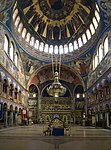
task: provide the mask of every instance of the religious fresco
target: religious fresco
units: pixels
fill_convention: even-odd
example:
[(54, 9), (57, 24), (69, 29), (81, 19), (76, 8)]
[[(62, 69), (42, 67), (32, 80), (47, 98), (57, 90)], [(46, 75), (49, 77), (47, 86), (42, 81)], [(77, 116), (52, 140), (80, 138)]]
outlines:
[(7, 14), (8, 10), (10, 10), (11, 9), (15, 1), (16, 0), (0, 0), (0, 21), (4, 22), (5, 24), (8, 19), (8, 12)]
[(26, 75), (30, 76), (33, 72), (34, 74), (35, 69), (36, 70), (43, 65), (43, 63), (37, 60), (32, 59), (29, 55), (24, 54), (24, 51), (23, 53), (21, 49), (20, 52), (21, 50), (21, 55), (23, 62), (23, 64)]
[(19, 66), (19, 71), (18, 69), (14, 64), (7, 56), (4, 52), (1, 51), (0, 59), (0, 63), (7, 69), (10, 74), (24, 86), (25, 86), (25, 82), (24, 69), (23, 69), (21, 60), (19, 60), (18, 64), (19, 64), (18, 68)]
[(7, 0), (0, 0), (0, 13), (4, 13), (2, 12), (9, 10), (13, 5), (15, 1), (16, 0), (9, 0), (11, 1)]
[[(68, 69), (67, 69), (63, 67), (61, 69), (60, 80), (61, 78), (64, 82), (65, 81), (69, 83), (76, 84), (80, 84), (81, 82), (78, 76), (73, 72)], [(40, 83), (41, 84), (49, 80), (53, 80), (53, 76), (52, 69), (50, 67), (46, 67), (46, 68), (40, 71), (37, 75), (38, 79)]]
[[(96, 7), (95, 6), (92, 0), (91, 1), (83, 0), (42, 0), (34, 1), (36, 0), (31, 0), (25, 1), (27, 0), (22, 0), (17, 4), (21, 6), (23, 14), (27, 21), (34, 29), (36, 33), (42, 36), (42, 38), (47, 38), (43, 40), (49, 41), (47, 40), (52, 40), (53, 42), (57, 42), (61, 40), (67, 40), (74, 35), (79, 34), (76, 36), (80, 36), (84, 31), (90, 24), (90, 22), (92, 19), (94, 12), (91, 11), (95, 9), (91, 9)], [(86, 20), (87, 18), (87, 22)]]
[(86, 76), (88, 74), (89, 70), (90, 63), (91, 61), (91, 57), (89, 53), (87, 56), (86, 54), (86, 57), (82, 59), (82, 58), (75, 61), (72, 61), (70, 65), (71, 68), (75, 70), (82, 76)]
[(101, 9), (104, 13), (105, 18), (104, 19), (105, 24), (108, 26), (110, 23), (111, 25), (111, 18), (110, 20), (111, 16), (111, 0), (98, 0), (98, 4)]

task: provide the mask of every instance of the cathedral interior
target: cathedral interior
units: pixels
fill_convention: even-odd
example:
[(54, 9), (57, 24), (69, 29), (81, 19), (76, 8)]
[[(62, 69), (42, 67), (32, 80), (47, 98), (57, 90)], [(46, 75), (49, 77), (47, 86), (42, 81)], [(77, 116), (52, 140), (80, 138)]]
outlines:
[[(2, 133), (6, 133), (7, 140), (13, 129), (21, 127), (26, 134), (28, 129), (36, 132), (36, 127), (41, 129), (41, 134), (46, 126), (51, 126), (52, 131), (50, 136), (46, 133), (47, 139), (43, 138), (45, 142), (54, 135), (54, 137), (58, 134), (60, 139), (53, 139), (54, 149), (67, 149), (64, 147), (59, 147), (60, 144), (67, 143), (69, 139), (65, 139), (61, 141), (60, 135), (70, 136), (70, 141), (72, 141), (73, 133), (77, 134), (73, 128), (77, 128), (78, 131), (87, 130), (90, 128), (101, 130), (107, 130), (107, 138), (105, 148), (102, 147), (101, 140), (99, 144), (98, 149), (93, 146), (93, 149), (98, 150), (111, 150), (111, 143), (107, 140), (111, 140), (111, 0), (1, 0), (0, 3), (0, 135), (1, 133), (0, 140), (3, 140)], [(42, 144), (37, 141), (40, 146), (40, 150), (45, 148), (45, 146), (42, 148)], [(89, 149), (84, 143), (83, 149), (87, 150)], [(72, 146), (70, 146), (70, 150), (74, 147), (74, 142), (72, 142)], [(23, 134), (21, 130), (16, 132), (21, 134)], [(79, 148), (75, 145), (75, 149), (79, 150)], [(34, 127), (34, 129), (30, 129), (28, 127)], [(7, 150), (12, 150), (12, 146)], [(23, 150), (28, 149), (25, 146)], [(2, 150), (6, 150), (3, 146)], [(35, 150), (35, 146), (31, 149)], [(46, 147), (50, 150), (52, 148)]]

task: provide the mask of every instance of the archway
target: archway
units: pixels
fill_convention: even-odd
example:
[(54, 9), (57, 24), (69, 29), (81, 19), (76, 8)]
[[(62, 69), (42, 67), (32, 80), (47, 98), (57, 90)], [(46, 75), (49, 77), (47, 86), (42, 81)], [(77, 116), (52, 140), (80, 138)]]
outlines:
[(28, 101), (29, 115), (29, 122), (37, 123), (38, 121), (38, 90), (36, 85), (32, 84), (29, 86), (29, 92)]

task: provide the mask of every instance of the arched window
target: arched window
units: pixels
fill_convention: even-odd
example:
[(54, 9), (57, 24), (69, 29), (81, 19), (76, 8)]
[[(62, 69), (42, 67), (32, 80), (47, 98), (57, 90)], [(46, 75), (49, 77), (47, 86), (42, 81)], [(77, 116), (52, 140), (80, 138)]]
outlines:
[(5, 34), (4, 41), (4, 49), (6, 53), (8, 53), (9, 45), (9, 40), (7, 36)]
[(74, 41), (74, 50), (77, 50), (78, 49), (78, 45), (77, 41)]
[(39, 48), (40, 51), (43, 51), (44, 47), (44, 43), (42, 42), (41, 41)]
[(90, 27), (90, 28), (92, 35), (96, 32), (95, 31), (93, 24), (91, 22)]
[(31, 35), (30, 33), (27, 33), (26, 38), (26, 42), (29, 42)]
[(22, 32), (22, 38), (26, 38), (25, 37), (27, 31), (25, 27)]
[(100, 20), (100, 16), (97, 10), (95, 12), (95, 18), (96, 16), (98, 23)]
[(16, 9), (13, 14), (13, 20), (15, 20), (15, 19), (18, 14), (18, 9)]
[(99, 10), (100, 12), (98, 5), (96, 3), (96, 7), (99, 13)]
[(14, 85), (10, 84), (9, 95), (12, 96), (13, 96), (13, 86)]
[(84, 45), (87, 41), (86, 34), (83, 34), (82, 37), (82, 38)]
[(59, 48), (59, 53), (62, 54), (64, 53), (64, 50), (62, 45), (60, 45)]
[(99, 60), (98, 51), (97, 51), (94, 57), (94, 68), (96, 68), (99, 63)]
[(18, 16), (15, 21), (15, 26), (17, 27), (20, 21), (20, 17)]
[(58, 48), (57, 44), (54, 48), (54, 53), (57, 54), (58, 54)]
[(18, 27), (18, 32), (21, 33), (23, 27), (23, 23), (21, 22)]
[(101, 62), (103, 58), (104, 53), (103, 50), (102, 44), (100, 44), (98, 48), (99, 58), (99, 62)]
[(71, 43), (69, 43), (69, 52), (73, 52), (73, 44)]
[(39, 42), (40, 41), (36, 40), (34, 46), (34, 48), (38, 49), (39, 47)]
[(104, 55), (106, 55), (107, 54), (109, 50), (108, 43), (108, 37), (106, 37), (103, 44), (104, 50)]
[(88, 40), (91, 38), (91, 34), (89, 29), (87, 29), (86, 33)]
[(52, 54), (53, 52), (53, 45), (50, 45), (49, 49), (49, 53)]
[(18, 91), (17, 87), (16, 89), (15, 87), (14, 94), (14, 98), (17, 99)]
[(14, 46), (13, 42), (11, 42), (10, 47), (10, 57), (13, 62), (14, 54)]
[(7, 93), (7, 91), (8, 83), (6, 79), (4, 79), (3, 88), (3, 92), (6, 93)]
[(45, 44), (44, 51), (45, 52), (47, 53), (48, 51), (48, 44)]
[(64, 53), (68, 53), (68, 45), (66, 43), (64, 46)]
[(32, 47), (34, 44), (34, 42), (35, 38), (33, 37), (31, 37), (30, 44)]
[(96, 30), (98, 26), (98, 23), (95, 17), (93, 19), (93, 23)]
[(78, 40), (79, 47), (81, 47), (83, 44), (81, 37), (79, 37)]
[(14, 61), (16, 66), (18, 66), (18, 53), (16, 51)]

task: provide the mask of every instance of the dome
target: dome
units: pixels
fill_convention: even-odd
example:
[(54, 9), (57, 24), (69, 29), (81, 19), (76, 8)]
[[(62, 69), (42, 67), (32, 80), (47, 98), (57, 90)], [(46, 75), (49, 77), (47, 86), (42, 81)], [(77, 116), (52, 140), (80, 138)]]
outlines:
[[(13, 20), (17, 30), (22, 36), (22, 37), (29, 45), (29, 47), (32, 47), (36, 50), (30, 54), (37, 57), (40, 51), (43, 57), (47, 57), (48, 54), (62, 54), (75, 53), (79, 53), (75, 50), (81, 49), (86, 44), (90, 41), (91, 37), (95, 35), (99, 26), (100, 18), (98, 5), (93, 1), (81, 0), (37, 0), (39, 1), (31, 0), (20, 0), (18, 1), (17, 1), (13, 11)], [(31, 51), (27, 49), (28, 53)], [(85, 48), (84, 51), (80, 52), (81, 53), (85, 52)]]

